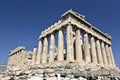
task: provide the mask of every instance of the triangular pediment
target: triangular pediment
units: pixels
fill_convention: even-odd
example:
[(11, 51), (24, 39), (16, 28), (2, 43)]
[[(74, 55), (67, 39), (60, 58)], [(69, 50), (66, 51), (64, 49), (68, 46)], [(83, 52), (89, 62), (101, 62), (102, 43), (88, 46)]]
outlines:
[(62, 15), (61, 17), (63, 18), (69, 15), (80, 19), (85, 19), (85, 16), (76, 12), (75, 12), (71, 9), (69, 10)]

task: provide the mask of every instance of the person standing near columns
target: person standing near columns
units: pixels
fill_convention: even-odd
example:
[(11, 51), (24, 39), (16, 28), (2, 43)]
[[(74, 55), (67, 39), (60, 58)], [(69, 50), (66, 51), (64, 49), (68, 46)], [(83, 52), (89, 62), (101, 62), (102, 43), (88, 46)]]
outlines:
[(88, 33), (84, 34), (84, 49), (85, 59), (86, 63), (91, 63), (90, 54), (89, 46), (88, 39), (88, 34), (86, 34)]
[(76, 42), (75, 40), (76, 46), (76, 61), (80, 63), (82, 63), (82, 55), (83, 57), (82, 52), (82, 46), (81, 48), (82, 45), (81, 40), (82, 38), (80, 34), (80, 30), (78, 28), (76, 31), (76, 40), (75, 38)]
[(50, 48), (49, 59), (49, 63), (54, 62), (54, 58), (55, 48), (55, 40), (54, 33), (52, 33), (50, 39)]
[(57, 60), (59, 61), (63, 61), (64, 59), (64, 46), (63, 33), (62, 29), (60, 29), (58, 33), (58, 53)]
[(42, 50), (42, 39), (39, 40), (39, 41), (37, 53), (37, 58), (36, 56), (37, 60), (36, 58), (36, 64), (40, 64), (41, 60)]
[(98, 60), (99, 64), (101, 64), (103, 67), (103, 62), (102, 55), (101, 51), (100, 42), (98, 39), (96, 42), (97, 52), (98, 56)]
[(91, 48), (92, 60), (93, 63), (98, 64), (97, 56), (96, 52), (95, 41), (93, 35), (90, 40), (91, 42)]
[(42, 57), (42, 63), (47, 63), (47, 59), (48, 51), (48, 41), (46, 36), (44, 39), (44, 44)]
[(37, 48), (35, 48), (33, 49), (32, 60), (32, 64), (33, 66), (36, 62), (37, 52)]
[(66, 36), (67, 40), (67, 61), (69, 62), (74, 61), (74, 57), (73, 48), (73, 38), (72, 29), (72, 25), (69, 23), (67, 27), (67, 38)]

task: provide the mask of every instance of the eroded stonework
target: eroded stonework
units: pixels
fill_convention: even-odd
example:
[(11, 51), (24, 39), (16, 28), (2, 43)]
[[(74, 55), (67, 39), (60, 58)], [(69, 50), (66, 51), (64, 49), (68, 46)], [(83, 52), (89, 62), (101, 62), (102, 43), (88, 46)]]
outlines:
[[(24, 47), (19, 47), (14, 50), (11, 51), (8, 63), (8, 68), (8, 72), (10, 72), (9, 70), (13, 70), (16, 68), (18, 68), (14, 71), (17, 73), (12, 73), (12, 71), (11, 72), (10, 74), (14, 74), (15, 75), (10, 77), (18, 78), (20, 80), (24, 80), (28, 79), (29, 80), (34, 80), (31, 78), (36, 77), (34, 78), (39, 78), (39, 80), (66, 80), (80, 80), (93, 79), (104, 80), (109, 77), (109, 80), (113, 78), (120, 79), (120, 71), (116, 68), (115, 64), (111, 45), (111, 41), (112, 37), (108, 34), (101, 31), (93, 26), (85, 20), (85, 16), (82, 15), (75, 12), (71, 10), (69, 10), (61, 16), (63, 18), (57, 22), (41, 32), (38, 43), (38, 48), (34, 48), (32, 52), (28, 55), (32, 57), (28, 57), (24, 56), (29, 52), (26, 52)], [(25, 62), (25, 58), (28, 59)], [(11, 66), (15, 65), (14, 66), (14, 67)], [(19, 73), (18, 74), (18, 75), (15, 74)]]

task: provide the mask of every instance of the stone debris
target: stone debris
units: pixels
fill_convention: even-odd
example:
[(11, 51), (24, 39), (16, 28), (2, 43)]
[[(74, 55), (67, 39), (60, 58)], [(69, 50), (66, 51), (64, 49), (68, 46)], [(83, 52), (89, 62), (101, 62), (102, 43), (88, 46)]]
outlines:
[[(0, 74), (0, 79), (3, 80), (87, 80), (91, 79), (104, 80), (110, 80), (110, 78), (117, 79), (115, 80), (120, 79), (120, 72), (116, 69), (99, 69), (99, 68), (95, 70), (89, 69), (91, 70), (83, 70), (85, 71), (79, 70), (79, 67), (81, 67), (73, 63), (71, 63), (66, 65), (59, 67), (61, 66), (42, 68), (38, 68), (31, 66), (31, 69), (29, 65), (29, 69), (25, 70), (21, 69), (15, 71), (14, 69), (12, 70), (7, 70), (1, 73)], [(106, 79), (107, 78), (109, 79)]]

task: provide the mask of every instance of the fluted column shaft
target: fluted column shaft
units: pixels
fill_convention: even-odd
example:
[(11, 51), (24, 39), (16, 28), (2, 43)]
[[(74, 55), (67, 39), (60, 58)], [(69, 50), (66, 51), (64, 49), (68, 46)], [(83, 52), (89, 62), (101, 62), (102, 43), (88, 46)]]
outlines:
[(9, 56), (7, 64), (9, 66), (11, 63), (11, 56)]
[(23, 54), (24, 50), (21, 50), (20, 52), (21, 56), (20, 63), (20, 68), (22, 65)]
[(54, 57), (55, 47), (55, 39), (54, 34), (51, 34), (50, 41), (50, 50), (49, 57), (49, 61), (50, 63), (54, 61)]
[(75, 42), (76, 46), (76, 61), (78, 62), (82, 62), (82, 55), (83, 57), (82, 53), (82, 49), (81, 44), (82, 46), (81, 40), (82, 38), (80, 34), (80, 30), (78, 28), (76, 31), (76, 42), (75, 40), (76, 44)]
[(41, 62), (42, 49), (42, 41), (40, 39), (38, 45), (37, 55), (36, 64), (40, 64)]
[[(17, 54), (15, 52), (14, 57), (15, 59), (14, 60), (15, 66), (19, 66), (20, 64), (21, 55), (20, 52), (17, 52), (19, 57), (17, 59)], [(18, 61), (19, 61), (18, 65), (17, 62)], [(15, 61), (16, 59), (17, 61)]]
[(48, 48), (48, 41), (46, 36), (44, 39), (44, 44), (42, 57), (42, 63), (46, 63), (47, 61)]
[(36, 57), (37, 53), (37, 48), (34, 48), (33, 50), (32, 61), (32, 65), (36, 64), (36, 59), (37, 55)]
[(107, 66), (108, 65), (107, 56), (105, 50), (104, 42), (102, 42), (101, 45), (101, 50), (103, 54), (103, 60), (105, 65)]
[(22, 67), (24, 65), (26, 56), (25, 50), (23, 53), (23, 58), (21, 62), (22, 62)]
[(91, 63), (90, 53), (88, 40), (88, 34), (86, 34), (88, 33), (84, 34), (84, 49), (85, 59), (86, 63)]
[(111, 66), (112, 65), (111, 61), (112, 63), (110, 56), (110, 54), (109, 49), (107, 44), (105, 48), (106, 50), (108, 62), (108, 65)]
[(64, 59), (64, 43), (63, 36), (63, 32), (60, 28), (58, 35), (58, 53), (57, 60), (59, 61), (63, 61)]
[(94, 37), (91, 37), (90, 42), (91, 40), (91, 50), (92, 58), (92, 62), (96, 64), (98, 63), (96, 51), (95, 42)]
[(67, 38), (66, 36), (67, 42), (67, 60), (68, 62), (73, 61), (74, 61), (73, 46), (73, 38), (72, 29), (72, 25), (70, 24), (68, 24), (67, 29)]
[(115, 66), (115, 63), (112, 50), (111, 46), (109, 46), (110, 56), (111, 56), (112, 66), (116, 67)]
[(24, 50), (20, 50), (19, 52), (20, 56), (20, 59), (19, 62), (20, 60), (19, 65), (21, 68), (22, 64), (23, 54)]
[(100, 44), (99, 40), (96, 41), (97, 52), (98, 56), (98, 60), (99, 64), (103, 65), (103, 61), (102, 56)]

